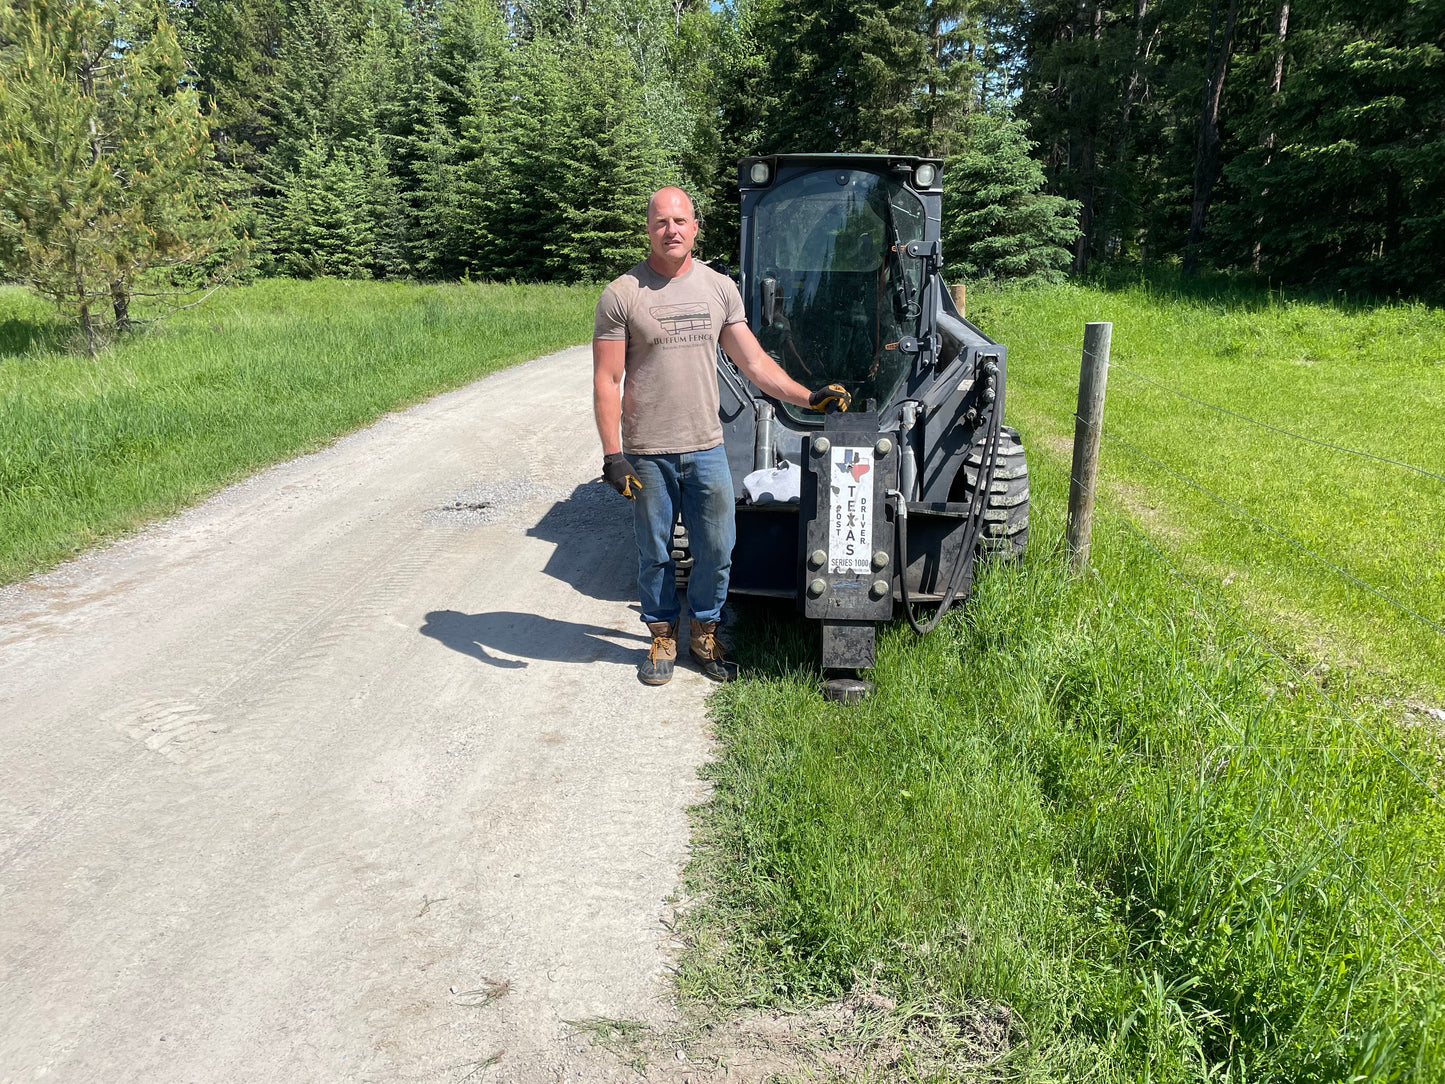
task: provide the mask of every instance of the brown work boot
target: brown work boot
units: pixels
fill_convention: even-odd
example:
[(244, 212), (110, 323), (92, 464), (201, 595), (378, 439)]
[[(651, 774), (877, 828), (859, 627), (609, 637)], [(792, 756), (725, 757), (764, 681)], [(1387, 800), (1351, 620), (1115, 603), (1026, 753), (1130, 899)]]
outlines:
[(694, 618), (690, 624), (690, 655), (699, 665), (704, 675), (713, 681), (724, 682), (733, 680), (737, 674), (736, 666), (725, 661), (722, 644), (717, 636), (718, 622), (701, 622)]
[(644, 683), (650, 685), (661, 685), (667, 683), (673, 675), (676, 658), (676, 640), (677, 622), (648, 622), (648, 628), (652, 635), (652, 642), (647, 657), (638, 667), (638, 677)]

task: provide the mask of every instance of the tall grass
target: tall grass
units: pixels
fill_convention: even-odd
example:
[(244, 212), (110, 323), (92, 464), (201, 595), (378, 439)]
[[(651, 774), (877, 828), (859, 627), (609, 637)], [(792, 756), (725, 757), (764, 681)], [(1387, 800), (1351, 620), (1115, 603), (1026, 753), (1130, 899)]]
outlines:
[(989, 568), (969, 605), (924, 640), (895, 623), (881, 633), (876, 697), (854, 708), (823, 703), (815, 690), (815, 644), (789, 613), (747, 608), (735, 637), (746, 677), (714, 699), (726, 755), (710, 769), (716, 794), (702, 810), (693, 888), (702, 898), (687, 920), (693, 947), (682, 968), (683, 988), (724, 1008), (832, 997), (859, 981), (884, 984), (909, 1004), (954, 1013), (970, 1002), (1002, 1003), (1011, 1009), (1013, 1053), (993, 1067), (997, 1077), (1104, 1081), (1441, 1079), (1445, 1070), (1445, 811), (1431, 792), (1445, 786), (1439, 738), (1418, 730), (1377, 745), (1364, 729), (1385, 730), (1382, 711), (1352, 699), (1342, 715), (1257, 646), (1219, 590), (1197, 594), (1126, 520), (1109, 511), (1096, 524), (1096, 575), (1071, 577), (1060, 547), (1066, 472), (1043, 463), (1033, 471), (1034, 546), (1022, 564)]
[(0, 583), (14, 580), (157, 516), (165, 515), (266, 464), (320, 447), (386, 413), (522, 360), (585, 341), (596, 290), (580, 287), (493, 285), (428, 286), (334, 281), (269, 281), (221, 293), (156, 330), (128, 339), (94, 361), (60, 350), (65, 335), (33, 300), (13, 288), (0, 293)]
[[(970, 294), (970, 316), (1009, 346), (1008, 415), (1029, 432), (1031, 454), (1067, 463), (1084, 322), (1113, 322), (1112, 358), (1102, 456), (1101, 482), (1195, 576), (1204, 578), (1253, 615), (1256, 628), (1277, 643), (1323, 664), (1379, 675), (1378, 693), (1445, 699), (1445, 479), (1445, 311), (1411, 303), (1352, 308), (1249, 291), (1143, 282), (1116, 289), (1080, 287)], [(1308, 437), (1422, 467), (1435, 477), (1283, 435), (1175, 396), (1144, 377), (1203, 401)]]

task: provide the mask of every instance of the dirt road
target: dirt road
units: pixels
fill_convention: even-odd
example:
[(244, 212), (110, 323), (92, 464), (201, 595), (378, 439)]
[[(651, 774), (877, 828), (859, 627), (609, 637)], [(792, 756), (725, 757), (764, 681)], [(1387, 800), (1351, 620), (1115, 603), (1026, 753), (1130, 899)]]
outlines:
[(664, 919), (687, 852), (687, 807), (704, 796), (695, 771), (707, 754), (704, 678), (689, 670), (660, 690), (639, 685), (632, 671), (647, 644), (636, 611), (629, 511), (596, 477), (600, 457), (590, 418), (588, 355), (581, 348), (529, 363), (397, 415), (322, 452), (273, 469), (146, 533), (0, 595), (0, 1081), (540, 1081), (606, 1078), (613, 1062), (579, 1053), (564, 1021), (595, 1016), (666, 1020)]

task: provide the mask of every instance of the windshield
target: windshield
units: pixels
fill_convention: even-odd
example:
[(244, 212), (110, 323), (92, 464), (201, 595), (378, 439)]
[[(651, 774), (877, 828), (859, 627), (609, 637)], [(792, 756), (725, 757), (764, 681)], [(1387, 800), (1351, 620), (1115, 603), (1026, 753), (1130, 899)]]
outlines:
[[(752, 325), (763, 347), (795, 380), (811, 388), (834, 382), (845, 385), (860, 408), (869, 397), (885, 406), (900, 385), (915, 355), (889, 348), (905, 336), (919, 336), (922, 261), (902, 256), (900, 245), (923, 238), (925, 211), (919, 198), (897, 181), (874, 173), (834, 169), (809, 173), (782, 183), (759, 199), (753, 219)], [(786, 406), (800, 420), (818, 420)]]

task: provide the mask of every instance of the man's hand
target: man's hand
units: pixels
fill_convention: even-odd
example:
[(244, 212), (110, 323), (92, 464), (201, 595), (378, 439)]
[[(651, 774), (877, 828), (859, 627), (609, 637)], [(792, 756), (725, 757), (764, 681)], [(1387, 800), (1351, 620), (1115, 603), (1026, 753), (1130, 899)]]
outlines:
[(841, 384), (831, 384), (810, 393), (808, 407), (815, 411), (826, 413), (838, 411), (846, 412), (851, 403), (851, 395)]
[(604, 456), (603, 475), (604, 481), (628, 499), (635, 499), (633, 490), (642, 490), (642, 484), (629, 460), (621, 453), (613, 453)]

